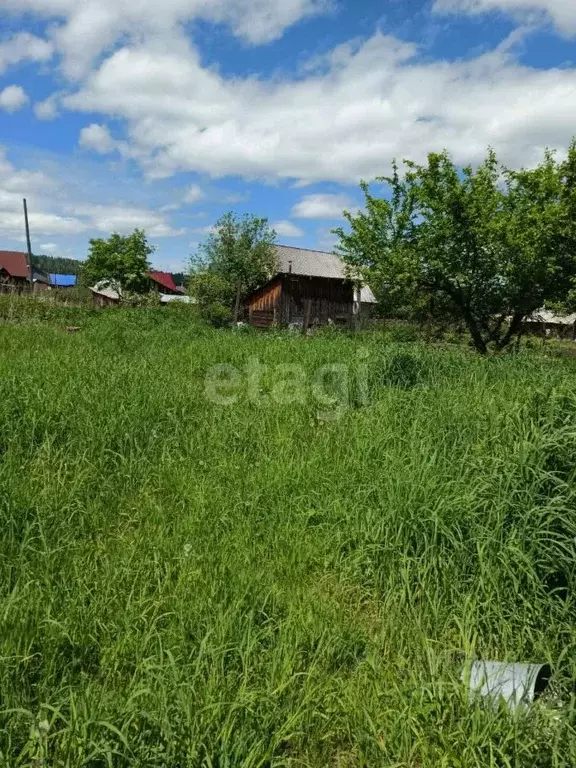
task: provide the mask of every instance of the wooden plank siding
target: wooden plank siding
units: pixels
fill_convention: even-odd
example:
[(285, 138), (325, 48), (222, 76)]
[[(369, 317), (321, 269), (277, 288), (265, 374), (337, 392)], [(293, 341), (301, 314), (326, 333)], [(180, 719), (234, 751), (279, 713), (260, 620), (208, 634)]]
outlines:
[(255, 292), (250, 297), (248, 302), (249, 318), (250, 323), (258, 327), (266, 327), (280, 321), (280, 309), (282, 293), (282, 278), (278, 277)]
[(10, 275), (7, 271), (0, 267), (0, 292), (5, 293), (22, 293), (30, 290), (30, 284), (27, 278)]
[(311, 300), (311, 323), (316, 324), (327, 324), (330, 319), (336, 323), (344, 323), (348, 322), (352, 313), (353, 301), (353, 287), (351, 283), (336, 279), (285, 275), (283, 295), (283, 314), (284, 322), (290, 323), (295, 322), (299, 323), (303, 321), (305, 312), (306, 301)]
[(247, 301), (250, 323), (259, 327), (265, 327), (276, 323), (284, 325), (303, 322), (306, 302), (311, 301), (311, 323), (316, 324), (327, 324), (330, 319), (336, 323), (349, 323), (352, 313), (354, 292), (352, 284), (347, 281), (336, 279), (284, 274), (277, 277), (250, 296)]

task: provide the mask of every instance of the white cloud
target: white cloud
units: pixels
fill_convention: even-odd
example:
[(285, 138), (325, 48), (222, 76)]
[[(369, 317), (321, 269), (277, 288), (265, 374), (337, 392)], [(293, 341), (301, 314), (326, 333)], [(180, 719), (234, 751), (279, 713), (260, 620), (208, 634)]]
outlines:
[(22, 87), (14, 85), (10, 85), (3, 89), (0, 93), (0, 109), (3, 109), (8, 112), (13, 112), (17, 111), (27, 104), (28, 100), (28, 96)]
[(464, 12), (478, 14), (496, 10), (512, 14), (535, 21), (535, 14), (542, 14), (553, 22), (562, 33), (569, 35), (576, 34), (576, 3), (572, 0), (435, 0), (434, 9), (438, 12)]
[(188, 189), (184, 198), (185, 203), (193, 204), (201, 200), (205, 196), (200, 186), (196, 184), (192, 184)]
[(179, 171), (194, 171), (218, 177), (233, 175), (267, 180), (293, 179), (308, 183), (325, 180), (349, 183), (389, 172), (392, 157), (423, 160), (426, 152), (448, 148), (458, 163), (477, 162), (490, 144), (496, 148), (504, 162), (514, 165), (531, 163), (547, 145), (564, 147), (574, 132), (573, 114), (576, 110), (576, 69), (542, 70), (520, 65), (507, 45), (471, 60), (451, 62), (416, 59), (417, 47), (378, 33), (368, 40), (339, 47), (296, 81), (265, 80), (254, 77), (225, 79), (213, 68), (203, 68), (196, 52), (188, 47), (168, 47), (156, 42), (123, 48), (110, 55), (65, 102), (68, 108), (125, 119), (130, 153), (151, 177), (164, 177)]
[(232, 193), (225, 195), (222, 201), (227, 204), (237, 204), (243, 202), (247, 202), (250, 198), (250, 193), (247, 189), (247, 191), (243, 193)]
[(215, 225), (208, 225), (196, 228), (193, 228), (189, 231), (193, 234), (198, 235), (205, 237), (216, 232), (217, 231)]
[[(38, 242), (37, 238), (49, 238), (55, 235), (87, 235), (95, 233), (107, 235), (114, 231), (127, 233), (136, 228), (144, 228), (150, 237), (158, 238), (175, 236), (185, 233), (172, 227), (169, 219), (161, 213), (145, 208), (122, 203), (110, 204), (100, 204), (77, 201), (75, 189), (70, 193), (68, 180), (55, 169), (55, 179), (50, 178), (43, 173), (17, 169), (6, 157), (4, 150), (0, 146), (0, 235), (21, 240), (24, 236), (24, 224), (22, 198), (26, 197), (28, 201), (29, 216), (33, 242)], [(41, 248), (49, 251), (50, 240)]]
[(45, 243), (39, 245), (39, 249), (42, 254), (52, 255), (58, 248), (57, 244), (53, 243)]
[(295, 205), (292, 210), (292, 214), (295, 218), (314, 219), (332, 219), (341, 218), (342, 214), (345, 209), (350, 210), (353, 206), (352, 202), (348, 196), (341, 194), (311, 194), (306, 196)]
[[(85, 223), (73, 217), (62, 216), (37, 210), (34, 205), (29, 205), (29, 220), (32, 237), (51, 235), (71, 235), (86, 232), (87, 228)], [(0, 234), (20, 239), (24, 239), (24, 220), (22, 211), (7, 210), (13, 206), (9, 205), (5, 209), (2, 203), (0, 192)]]
[(296, 238), (304, 236), (305, 232), (289, 220), (281, 220), (272, 225), (273, 228), (280, 237)]
[(64, 72), (72, 78), (82, 77), (88, 70), (92, 62), (104, 51), (110, 49), (117, 40), (132, 36), (156, 38), (163, 37), (175, 44), (180, 26), (196, 19), (203, 19), (227, 25), (236, 36), (251, 44), (267, 43), (280, 37), (284, 30), (303, 18), (323, 12), (331, 6), (330, 0), (162, 0), (150, 0), (146, 2), (134, 0), (25, 0), (0, 0), (0, 5), (21, 13), (29, 11), (49, 19), (57, 19), (63, 22), (52, 27), (53, 42), (64, 57)]
[[(117, 149), (125, 157), (138, 161), (150, 178), (161, 178), (185, 170), (217, 176), (236, 175), (276, 182), (285, 178), (303, 184), (327, 180), (349, 183), (388, 172), (392, 157), (422, 160), (427, 151), (449, 148), (458, 163), (477, 162), (491, 144), (510, 165), (531, 164), (547, 146), (565, 147), (575, 130), (573, 116), (576, 110), (576, 68), (534, 69), (519, 63), (509, 45), (468, 60), (452, 62), (419, 57), (418, 46), (379, 33), (367, 40), (355, 40), (307, 63), (296, 80), (252, 76), (224, 78), (215, 66), (205, 66), (185, 35), (185, 22), (198, 17), (227, 24), (236, 35), (254, 43), (272, 39), (293, 22), (328, 6), (323, 0), (165, 0), (160, 14), (158, 0), (0, 0), (0, 7), (35, 13), (49, 20), (53, 43), (64, 56), (65, 73), (79, 79), (75, 92), (57, 97), (62, 107), (103, 116), (81, 132), (81, 144), (102, 153)], [(558, 0), (436, 0), (435, 9), (477, 11), (498, 7), (508, 11), (546, 10), (564, 30), (570, 30), (576, 4)], [(126, 130), (121, 142), (113, 139), (104, 124), (110, 118)], [(36, 105), (36, 110), (49, 117), (52, 107)], [(51, 50), (39, 48), (34, 55), (50, 56)]]
[(46, 176), (43, 172), (37, 171), (32, 172), (24, 170), (20, 170), (16, 169), (6, 156), (5, 149), (0, 146), (0, 190), (0, 194), (9, 195), (13, 195), (17, 203), (17, 207), (20, 211), (22, 207), (22, 197), (25, 195), (32, 195), (44, 192), (50, 191), (52, 184), (52, 180)]
[(52, 43), (27, 32), (22, 32), (6, 40), (0, 42), (0, 74), (10, 66), (14, 65), (26, 60), (40, 62), (48, 61), (52, 57), (54, 49)]
[(55, 119), (58, 115), (58, 104), (59, 94), (53, 94), (43, 101), (35, 103), (34, 108), (34, 113), (39, 120), (45, 120), (47, 121)]
[(332, 252), (335, 248), (338, 242), (338, 238), (334, 235), (330, 229), (319, 228), (316, 233), (317, 245), (318, 249), (323, 251)]
[(86, 149), (91, 149), (100, 154), (107, 154), (113, 151), (116, 147), (116, 143), (111, 136), (106, 126), (93, 123), (81, 130), (79, 141), (80, 146)]
[(184, 230), (174, 229), (166, 218), (158, 213), (148, 209), (119, 204), (113, 205), (89, 204), (79, 204), (70, 207), (70, 211), (76, 216), (86, 218), (88, 228), (97, 230), (106, 233), (117, 232), (121, 234), (127, 234), (136, 229), (145, 229), (149, 237), (169, 237), (183, 234)]

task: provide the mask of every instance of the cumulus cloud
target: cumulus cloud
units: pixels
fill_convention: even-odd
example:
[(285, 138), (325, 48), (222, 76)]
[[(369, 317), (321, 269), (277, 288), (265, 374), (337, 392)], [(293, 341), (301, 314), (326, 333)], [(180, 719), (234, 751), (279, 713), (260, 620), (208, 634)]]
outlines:
[(206, 225), (206, 226), (190, 229), (191, 233), (204, 236), (207, 236), (217, 231), (215, 225)]
[(69, 77), (81, 77), (87, 72), (92, 61), (118, 40), (135, 34), (155, 38), (162, 37), (173, 41), (178, 35), (178, 27), (197, 18), (227, 25), (236, 36), (251, 44), (267, 43), (280, 37), (284, 30), (303, 18), (323, 12), (331, 6), (330, 0), (149, 0), (145, 2), (137, 0), (18, 0), (0, 0), (0, 6), (23, 12), (29, 11), (50, 19), (58, 19), (61, 23), (52, 27), (53, 42), (64, 57), (64, 70)]
[(319, 228), (316, 233), (317, 245), (318, 249), (323, 251), (332, 252), (338, 243), (338, 239), (329, 228)]
[(90, 149), (100, 154), (107, 154), (113, 151), (116, 147), (116, 143), (111, 136), (107, 127), (99, 124), (93, 123), (81, 130), (79, 141), (80, 146), (86, 149)]
[(305, 232), (292, 222), (287, 220), (276, 221), (272, 226), (276, 233), (281, 237), (298, 238), (304, 236)]
[[(29, 222), (33, 236), (70, 235), (86, 232), (87, 228), (86, 223), (74, 217), (60, 215), (39, 210), (37, 203), (34, 199), (29, 199)], [(0, 188), (0, 233), (6, 236), (24, 240), (24, 222), (22, 210), (22, 198), (11, 195), (6, 196)]]
[[(295, 21), (328, 8), (325, 0), (174, 0), (138, 2), (127, 0), (0, 0), (0, 7), (35, 13), (49, 21), (51, 42), (27, 36), (29, 57), (47, 61), (54, 47), (64, 58), (64, 73), (79, 80), (68, 95), (36, 105), (37, 115), (49, 117), (59, 101), (61, 107), (103, 116), (82, 130), (80, 144), (102, 154), (115, 150), (138, 162), (150, 178), (162, 178), (181, 171), (205, 173), (217, 178), (230, 175), (276, 182), (285, 178), (303, 184), (327, 180), (349, 183), (388, 172), (393, 157), (423, 160), (427, 151), (448, 148), (458, 163), (478, 162), (491, 144), (508, 165), (531, 164), (547, 146), (565, 147), (573, 134), (576, 105), (576, 68), (539, 70), (519, 63), (509, 45), (465, 61), (451, 62), (420, 57), (418, 46), (378, 32), (369, 39), (352, 41), (308, 62), (297, 79), (223, 76), (216, 67), (206, 67), (184, 33), (186, 22), (199, 18), (224, 23), (239, 37), (253, 43), (271, 41)], [(435, 0), (435, 10), (477, 12), (497, 8), (511, 12), (544, 11), (564, 30), (576, 29), (576, 4), (558, 0)], [(111, 118), (126, 132), (121, 141), (114, 140), (104, 123)], [(11, 58), (3, 52), (0, 62)]]
[[(4, 150), (0, 146), (0, 234), (15, 239), (23, 239), (24, 233), (22, 198), (27, 197), (32, 238), (47, 238), (57, 235), (103, 234), (107, 235), (114, 231), (127, 234), (137, 228), (145, 229), (150, 237), (157, 238), (170, 237), (183, 234), (184, 230), (174, 229), (166, 215), (156, 211), (123, 203), (101, 204), (77, 201), (69, 191), (66, 179), (51, 178), (40, 172), (33, 172), (16, 168), (8, 159)], [(48, 240), (42, 248), (48, 251), (51, 244)]]
[(151, 177), (164, 177), (179, 171), (196, 171), (218, 177), (233, 175), (268, 180), (293, 179), (306, 183), (325, 180), (349, 183), (388, 172), (393, 157), (423, 160), (426, 152), (448, 148), (458, 163), (480, 161), (489, 145), (495, 146), (504, 161), (513, 165), (532, 163), (546, 145), (565, 147), (574, 132), (573, 115), (576, 108), (576, 68), (543, 70), (521, 65), (507, 46), (470, 60), (451, 62), (417, 59), (418, 47), (379, 33), (369, 39), (341, 46), (321, 61), (313, 62), (309, 71), (296, 81), (268, 80), (253, 77), (226, 79), (213, 68), (203, 67), (195, 50), (190, 47), (167, 47), (157, 42), (123, 47), (106, 58), (77, 91), (64, 99), (67, 108), (124, 119), (131, 153)]
[(77, 234), (86, 231), (86, 225), (78, 219), (67, 215), (60, 215), (49, 210), (47, 202), (55, 189), (55, 183), (42, 172), (34, 172), (18, 169), (7, 159), (4, 148), (0, 147), (0, 235), (24, 240), (24, 223), (22, 197), (27, 196), (30, 226), (34, 236), (49, 236), (59, 234)]
[(58, 115), (58, 94), (53, 94), (42, 102), (37, 102), (34, 106), (34, 113), (38, 119), (47, 121), (55, 119)]
[(569, 35), (576, 35), (576, 3), (572, 0), (435, 0), (434, 9), (438, 12), (450, 12), (483, 13), (496, 10), (535, 20), (534, 14), (541, 14), (553, 22), (562, 33)]
[(352, 208), (352, 202), (348, 196), (340, 194), (311, 194), (306, 196), (295, 205), (292, 210), (292, 214), (295, 218), (314, 219), (332, 219), (341, 218), (343, 210)]
[(72, 205), (70, 210), (73, 214), (86, 220), (88, 227), (105, 233), (116, 232), (126, 235), (136, 229), (145, 229), (148, 235), (152, 237), (169, 237), (183, 234), (185, 230), (178, 230), (173, 228), (165, 217), (160, 214), (148, 209), (119, 204), (113, 205), (91, 204)]
[(204, 194), (200, 186), (196, 184), (189, 187), (184, 198), (185, 203), (193, 204), (197, 202), (203, 198)]
[(49, 191), (52, 186), (52, 180), (40, 171), (30, 171), (17, 169), (7, 158), (5, 148), (0, 145), (0, 181), (1, 187), (4, 191), (15, 194), (19, 199), (18, 207), (21, 207), (21, 198), (23, 193), (34, 194)]
[[(52, 43), (27, 32), (22, 32), (0, 42), (0, 73), (6, 70), (9, 66), (14, 65), (26, 60), (30, 61), (43, 62), (47, 61), (52, 57), (54, 49)], [(0, 0), (0, 7), (3, 5)]]
[(78, 234), (86, 232), (88, 228), (86, 223), (74, 217), (61, 216), (61, 215), (39, 211), (32, 209), (29, 213), (29, 219), (30, 227), (34, 235), (67, 235)]
[(3, 89), (0, 93), (0, 108), (11, 113), (17, 111), (27, 104), (28, 100), (28, 96), (21, 86), (11, 85)]
[(57, 244), (53, 243), (44, 243), (39, 246), (40, 251), (45, 254), (53, 254), (58, 248)]

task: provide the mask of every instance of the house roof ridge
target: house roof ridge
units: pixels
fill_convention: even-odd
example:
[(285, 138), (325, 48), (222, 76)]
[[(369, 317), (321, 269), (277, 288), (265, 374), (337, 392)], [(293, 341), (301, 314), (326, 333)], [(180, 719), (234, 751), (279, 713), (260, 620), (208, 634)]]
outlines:
[(316, 253), (321, 253), (327, 255), (335, 256), (339, 258), (338, 254), (337, 254), (332, 251), (328, 251), (317, 249), (307, 248), (296, 246), (286, 245), (281, 243), (277, 243), (276, 246), (278, 247), (287, 248), (291, 249)]

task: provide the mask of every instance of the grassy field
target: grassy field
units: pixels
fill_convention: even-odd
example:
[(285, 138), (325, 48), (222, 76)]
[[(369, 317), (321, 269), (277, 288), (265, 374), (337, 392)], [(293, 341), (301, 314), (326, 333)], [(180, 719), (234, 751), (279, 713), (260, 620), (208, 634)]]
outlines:
[[(267, 766), (459, 768), (576, 766), (575, 709), (568, 684), (576, 675), (575, 565), (576, 361), (528, 351), (502, 359), (481, 359), (462, 347), (435, 347), (395, 341), (390, 334), (295, 336), (209, 330), (173, 309), (96, 312), (78, 309), (22, 322), (0, 306), (0, 398), (0, 763), (7, 766), (196, 766), (226, 768)], [(460, 679), (463, 664), (472, 658), (551, 662), (559, 672), (554, 698), (514, 714), (470, 702)], [(76, 335), (62, 330), (67, 323), (82, 326)]]

